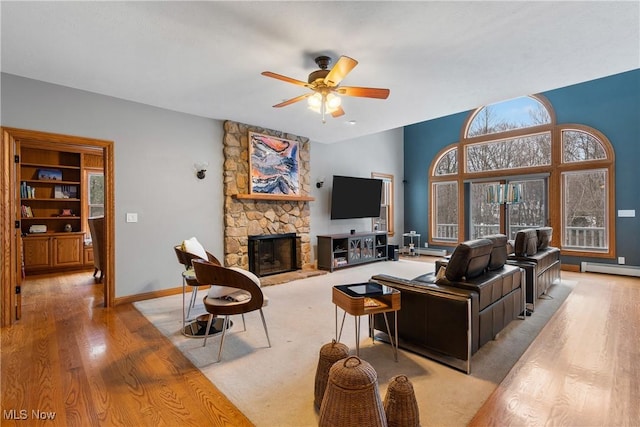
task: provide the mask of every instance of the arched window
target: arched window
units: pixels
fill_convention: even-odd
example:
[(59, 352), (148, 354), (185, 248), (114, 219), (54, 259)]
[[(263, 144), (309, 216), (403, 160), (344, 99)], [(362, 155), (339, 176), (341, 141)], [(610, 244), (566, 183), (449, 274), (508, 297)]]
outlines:
[[(541, 95), (532, 95), (481, 107), (472, 112), (463, 127), (460, 141), (444, 149), (433, 160), (429, 175), (431, 193), (429, 241), (434, 244), (454, 245), (461, 241), (499, 232), (504, 233), (513, 238), (519, 229), (550, 224), (554, 229), (553, 244), (561, 248), (564, 254), (610, 257), (614, 257), (614, 165), (614, 151), (607, 138), (600, 132), (587, 126), (576, 124), (556, 124), (554, 111), (549, 102)], [(500, 188), (519, 190), (517, 199), (498, 199), (488, 196)]]

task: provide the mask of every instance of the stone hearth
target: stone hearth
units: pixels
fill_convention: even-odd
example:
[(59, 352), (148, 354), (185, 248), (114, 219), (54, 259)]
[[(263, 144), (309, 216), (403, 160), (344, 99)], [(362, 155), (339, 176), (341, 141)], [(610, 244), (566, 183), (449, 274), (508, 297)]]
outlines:
[(299, 166), (301, 194), (308, 195), (310, 188), (310, 144), (308, 139), (293, 135), (229, 121), (224, 123), (224, 138), (223, 142), (224, 160), (224, 262), (226, 266), (236, 266), (249, 270), (248, 247), (248, 235), (260, 235), (296, 233), (300, 240), (300, 262), (303, 269), (311, 267), (310, 226), (310, 210), (308, 201), (283, 200), (265, 200), (237, 199), (235, 195), (249, 193), (249, 164), (248, 135), (249, 131), (270, 135), (299, 142)]

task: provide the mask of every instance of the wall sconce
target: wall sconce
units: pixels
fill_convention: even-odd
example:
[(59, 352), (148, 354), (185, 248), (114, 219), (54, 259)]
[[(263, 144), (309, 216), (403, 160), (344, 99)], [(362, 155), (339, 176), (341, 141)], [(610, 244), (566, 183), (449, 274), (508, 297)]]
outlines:
[(324, 176), (319, 178), (318, 179), (316, 183), (316, 188), (322, 188), (324, 184), (324, 180), (325, 178)]
[(208, 162), (201, 162), (193, 164), (196, 171), (196, 175), (198, 179), (204, 179), (206, 175), (205, 176), (208, 165)]

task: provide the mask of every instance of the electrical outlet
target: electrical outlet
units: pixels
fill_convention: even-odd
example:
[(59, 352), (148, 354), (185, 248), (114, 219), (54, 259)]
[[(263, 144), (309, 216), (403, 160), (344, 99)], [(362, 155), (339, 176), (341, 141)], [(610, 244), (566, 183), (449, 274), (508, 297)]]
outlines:
[(138, 222), (138, 217), (137, 213), (126, 213), (126, 222), (129, 223), (133, 223)]
[(428, 248), (428, 242), (424, 242), (424, 247), (427, 248)]
[(625, 257), (618, 257), (618, 264), (622, 264), (621, 265), (625, 264)]

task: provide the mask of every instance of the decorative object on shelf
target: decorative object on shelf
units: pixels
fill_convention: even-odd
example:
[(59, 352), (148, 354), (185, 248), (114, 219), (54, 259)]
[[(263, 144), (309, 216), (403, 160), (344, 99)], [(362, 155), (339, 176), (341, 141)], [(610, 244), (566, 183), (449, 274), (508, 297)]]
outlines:
[(46, 225), (38, 224), (39, 225), (33, 224), (35, 225), (31, 225), (29, 229), (29, 233), (46, 233), (47, 231), (47, 227)]
[(21, 216), (24, 217), (29, 218), (33, 217), (33, 213), (31, 208), (30, 206), (22, 205), (21, 206)]
[(196, 171), (196, 177), (201, 180), (205, 178), (207, 169), (209, 165), (208, 162), (198, 162), (194, 164), (194, 167)]
[(68, 223), (66, 225), (65, 223), (64, 230), (66, 232), (72, 232), (73, 230), (72, 225)]
[(298, 156), (299, 142), (262, 134), (249, 131), (249, 189), (250, 193), (296, 195), (300, 194), (299, 168), (299, 160)]
[(68, 216), (75, 216), (72, 211), (71, 209), (61, 209), (61, 212), (59, 216), (65, 217)]
[(53, 180), (62, 181), (62, 171), (58, 169), (40, 169), (38, 170), (38, 174), (37, 176), (39, 180)]
[(520, 203), (523, 197), (521, 184), (515, 184), (511, 183), (509, 184), (500, 184), (488, 185), (487, 187), (486, 202), (492, 204), (511, 204)]
[(34, 188), (30, 186), (25, 182), (21, 182), (20, 190), (21, 196), (21, 198), (25, 199), (28, 198), (35, 198), (35, 188)]
[(71, 198), (73, 199), (77, 198), (77, 187), (74, 185), (56, 185), (54, 188), (54, 198), (60, 199), (58, 198), (67, 199)]

